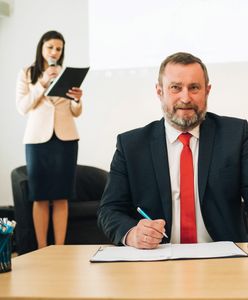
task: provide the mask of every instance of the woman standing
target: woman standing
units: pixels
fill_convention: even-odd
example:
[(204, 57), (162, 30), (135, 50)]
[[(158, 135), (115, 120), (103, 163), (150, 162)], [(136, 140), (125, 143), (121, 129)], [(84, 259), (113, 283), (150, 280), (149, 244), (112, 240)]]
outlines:
[(49, 31), (42, 36), (37, 46), (35, 62), (30, 66), (22, 70), (19, 74), (17, 82), (16, 100), (18, 111), (23, 115), (28, 114), (28, 120), (23, 140), (26, 148), (26, 158), (28, 177), (30, 201), (33, 201), (33, 218), (38, 247), (41, 248), (47, 246), (47, 237), (49, 218), (50, 205), (52, 205), (52, 216), (54, 232), (55, 244), (64, 244), (66, 234), (68, 214), (68, 200), (73, 196), (77, 158), (79, 137), (73, 117), (78, 117), (82, 111), (82, 104), (81, 100), (82, 92), (81, 88), (73, 87), (68, 91), (67, 95), (75, 100), (68, 100), (67, 98), (53, 97), (48, 97), (44, 95), (46, 90), (54, 78), (56, 78), (61, 70), (63, 64), (65, 41), (62, 35), (56, 31)]

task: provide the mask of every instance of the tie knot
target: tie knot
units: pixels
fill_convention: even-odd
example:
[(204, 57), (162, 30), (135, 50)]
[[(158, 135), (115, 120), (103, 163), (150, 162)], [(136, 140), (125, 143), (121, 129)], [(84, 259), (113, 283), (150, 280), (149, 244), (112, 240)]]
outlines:
[(178, 138), (183, 145), (185, 146), (189, 146), (189, 142), (192, 135), (189, 133), (188, 132), (180, 134)]

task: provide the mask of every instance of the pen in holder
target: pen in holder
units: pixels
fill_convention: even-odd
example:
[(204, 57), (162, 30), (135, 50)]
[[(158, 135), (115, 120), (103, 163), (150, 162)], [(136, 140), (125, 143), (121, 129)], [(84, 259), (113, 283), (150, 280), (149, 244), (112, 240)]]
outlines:
[(0, 273), (11, 271), (11, 257), (12, 249), (11, 244), (12, 236), (15, 225), (15, 221), (10, 221), (9, 222), (7, 218), (0, 218)]

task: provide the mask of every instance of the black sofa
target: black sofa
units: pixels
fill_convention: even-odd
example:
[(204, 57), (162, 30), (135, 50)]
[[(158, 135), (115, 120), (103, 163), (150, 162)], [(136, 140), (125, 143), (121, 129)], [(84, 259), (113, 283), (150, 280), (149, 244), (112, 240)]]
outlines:
[[(69, 210), (68, 225), (66, 239), (66, 244), (110, 244), (110, 242), (103, 233), (97, 226), (97, 211), (107, 178), (107, 171), (95, 167), (87, 166), (77, 165), (76, 174), (76, 198), (69, 201)], [(16, 250), (19, 255), (38, 249), (37, 247), (32, 216), (32, 203), (28, 199), (28, 182), (26, 166), (21, 166), (11, 171), (11, 177), (14, 206), (14, 215), (17, 223), (15, 231), (16, 239)], [(52, 223), (50, 219), (48, 238), (48, 243), (52, 245), (54, 241)]]

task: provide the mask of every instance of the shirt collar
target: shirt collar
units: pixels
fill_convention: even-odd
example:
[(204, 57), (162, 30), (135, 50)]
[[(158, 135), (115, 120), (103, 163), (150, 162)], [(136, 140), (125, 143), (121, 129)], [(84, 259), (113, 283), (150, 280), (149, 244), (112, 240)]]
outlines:
[[(166, 119), (164, 119), (165, 131), (167, 137), (170, 143), (174, 143), (178, 138), (178, 137), (182, 132), (176, 129), (170, 125)], [(189, 131), (188, 132), (197, 139), (199, 139), (199, 130), (200, 126), (199, 125)]]

